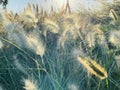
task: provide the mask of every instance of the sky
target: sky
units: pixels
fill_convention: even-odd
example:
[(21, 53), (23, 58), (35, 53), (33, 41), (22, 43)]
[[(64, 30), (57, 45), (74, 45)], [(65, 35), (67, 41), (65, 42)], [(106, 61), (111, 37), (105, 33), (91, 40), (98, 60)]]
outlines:
[[(28, 2), (32, 4), (32, 3), (39, 4), (37, 5), (41, 8), (42, 6), (45, 10), (49, 10), (51, 7), (51, 5), (55, 6), (55, 8), (58, 7), (56, 8), (61, 7), (62, 7), (63, 4), (67, 4), (66, 3), (67, 0), (8, 0), (7, 10), (8, 8), (8, 10), (12, 10), (14, 12), (22, 12), (27, 4), (28, 4)], [(98, 10), (103, 7), (102, 5), (97, 2), (97, 0), (69, 0), (70, 2), (70, 6), (73, 11), (77, 10), (76, 11), (79, 9), (79, 11), (81, 6), (82, 8), (88, 10), (86, 9), (93, 11), (94, 11), (94, 9)], [(109, 2), (114, 0), (103, 0), (107, 2), (108, 1)]]
[(27, 2), (32, 3), (33, 3), (37, 4), (42, 5), (42, 4), (44, 0), (8, 0), (7, 10), (8, 8), (8, 10), (12, 10), (14, 12), (21, 12), (25, 9), (23, 8), (29, 3)]

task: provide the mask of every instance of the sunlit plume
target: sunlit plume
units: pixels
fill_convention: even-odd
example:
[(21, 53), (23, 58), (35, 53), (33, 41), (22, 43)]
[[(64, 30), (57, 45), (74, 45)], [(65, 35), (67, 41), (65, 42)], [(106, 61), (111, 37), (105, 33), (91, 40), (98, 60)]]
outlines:
[[(27, 90), (38, 90), (37, 86), (35, 81), (30, 79), (25, 79), (23, 80), (24, 84), (24, 89)], [(39, 88), (39, 90), (40, 90), (40, 89)]]

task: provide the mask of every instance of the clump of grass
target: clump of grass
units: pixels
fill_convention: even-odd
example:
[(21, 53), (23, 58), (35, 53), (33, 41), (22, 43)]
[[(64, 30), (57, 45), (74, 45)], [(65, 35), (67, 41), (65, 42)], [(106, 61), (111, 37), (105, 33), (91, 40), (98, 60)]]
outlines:
[[(94, 12), (96, 9), (91, 11), (86, 10), (86, 8), (84, 12), (77, 11), (79, 12), (73, 12), (70, 2), (67, 2), (65, 6), (59, 12), (59, 9), (57, 13), (52, 5), (50, 13), (47, 12), (43, 9), (38, 9), (38, 5), (33, 5), (33, 9), (29, 3), (23, 13), (17, 14), (12, 13), (14, 12), (10, 12), (5, 11), (3, 16), (3, 24), (6, 30), (6, 37), (0, 37), (2, 41), (4, 41), (5, 45), (0, 51), (0, 83), (5, 87), (10, 90), (16, 89), (22, 90), (24, 89), (29, 90), (33, 89), (38, 90), (74, 90), (72, 89), (79, 90), (88, 90), (86, 89), (93, 90), (100, 89), (119, 90), (119, 81), (118, 79), (120, 75), (117, 70), (114, 58), (116, 53), (116, 52), (110, 52), (109, 47), (108, 46), (106, 50), (104, 43), (107, 44), (106, 34), (98, 27), (102, 26), (101, 21), (102, 18), (107, 18), (109, 16), (105, 15), (101, 16), (97, 15), (98, 11)], [(76, 57), (81, 64), (87, 69), (89, 73), (96, 76), (98, 78), (92, 77), (87, 77), (86, 73), (83, 71), (83, 67), (76, 61)], [(107, 1), (99, 1), (101, 5)], [(23, 83), (21, 82), (21, 78), (24, 78)], [(85, 58), (79, 57), (78, 58), (79, 54)], [(86, 55), (91, 58), (86, 58)], [(105, 31), (109, 30), (108, 27)], [(87, 35), (88, 37), (89, 40), (87, 40)], [(92, 36), (93, 40), (90, 39)], [(58, 47), (61, 45), (63, 47)], [(102, 5), (105, 6), (106, 4)], [(111, 53), (105, 53), (109, 52)], [(106, 83), (105, 80), (103, 80), (106, 79)], [(57, 2), (59, 1), (54, 1)], [(88, 2), (90, 1), (85, 1)], [(104, 12), (99, 12), (102, 13)], [(101, 20), (99, 21), (96, 20)], [(30, 78), (35, 78), (33, 79)]]

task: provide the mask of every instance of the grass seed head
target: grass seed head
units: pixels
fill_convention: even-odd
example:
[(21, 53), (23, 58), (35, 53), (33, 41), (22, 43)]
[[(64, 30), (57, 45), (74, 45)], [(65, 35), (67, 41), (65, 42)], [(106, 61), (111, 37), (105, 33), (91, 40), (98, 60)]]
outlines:
[(26, 45), (25, 44), (26, 48), (33, 50), (36, 54), (41, 56), (42, 57), (44, 55), (45, 51), (45, 45), (41, 37), (38, 36), (40, 35), (36, 33), (35, 35), (32, 31), (31, 33), (27, 34), (25, 38), (26, 42), (25, 41)]
[(25, 79), (23, 80), (24, 82), (24, 87), (22, 87), (26, 90), (38, 90), (37, 86), (35, 81), (29, 79)]
[(77, 58), (80, 63), (92, 74), (96, 76), (102, 80), (108, 77), (108, 75), (106, 71), (103, 69), (105, 68), (103, 68), (98, 64), (94, 61), (92, 60), (91, 59), (78, 57), (79, 58)]

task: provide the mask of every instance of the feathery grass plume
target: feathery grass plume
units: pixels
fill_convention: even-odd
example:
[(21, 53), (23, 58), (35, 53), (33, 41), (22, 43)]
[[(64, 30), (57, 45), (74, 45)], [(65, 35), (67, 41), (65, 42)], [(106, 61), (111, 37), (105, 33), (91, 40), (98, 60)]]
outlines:
[(45, 52), (45, 48), (46, 46), (45, 45), (44, 38), (40, 37), (39, 31), (38, 33), (37, 30), (34, 30), (33, 32), (26, 34), (25, 39), (26, 42), (24, 43), (26, 44), (25, 47), (29, 49), (34, 50), (32, 51), (36, 53), (36, 54), (41, 56), (42, 57), (43, 56)]
[(92, 32), (88, 32), (86, 36), (86, 40), (87, 42), (89, 47), (91, 47), (95, 46), (95, 34)]
[(119, 69), (120, 69), (120, 55), (116, 55), (115, 58), (116, 63)]
[[(34, 50), (32, 51), (39, 55), (43, 56), (43, 55), (45, 51), (45, 46), (42, 41), (44, 41), (42, 37), (39, 32), (38, 27), (37, 29), (36, 25), (38, 18), (34, 15), (32, 11), (31, 6), (29, 3), (25, 9), (25, 12), (24, 13), (19, 15), (19, 18), (21, 18), (23, 22), (23, 23), (20, 24), (16, 22), (15, 21), (15, 24), (13, 20), (9, 20), (9, 13), (7, 11), (5, 12), (6, 16), (4, 17), (7, 23), (7, 20), (10, 22), (4, 25), (5, 26), (8, 40), (9, 40), (14, 43), (18, 45), (19, 47), (26, 48), (30, 50)], [(33, 8), (37, 11), (34, 12), (38, 13), (37, 6)], [(13, 17), (14, 17), (13, 13), (11, 12), (10, 16)], [(16, 19), (14, 18), (13, 18), (14, 20)], [(26, 31), (29, 30), (29, 32)], [(23, 28), (22, 26), (23, 24)]]
[(69, 14), (71, 15), (67, 15), (60, 19), (58, 23), (59, 26), (61, 31), (60, 32), (60, 36), (58, 40), (58, 46), (60, 46), (64, 47), (64, 45), (67, 40), (72, 40), (70, 39), (74, 40), (80, 36), (81, 37), (79, 30), (81, 26), (80, 27), (79, 22), (80, 16), (77, 14)]
[(7, 25), (11, 23), (9, 19), (9, 14), (7, 10), (8, 9), (5, 9), (3, 10), (1, 16), (2, 14), (2, 18), (3, 22), (2, 20), (3, 24), (3, 25)]
[(8, 40), (9, 40), (17, 45), (22, 48), (25, 48), (32, 51), (38, 55), (44, 56), (43, 55), (45, 51), (45, 46), (44, 41), (42, 37), (40, 37), (41, 35), (38, 30), (34, 30), (30, 32), (27, 32), (21, 28), (18, 24), (10, 24), (6, 26), (7, 36)]
[(49, 31), (50, 32), (54, 33), (54, 34), (59, 32), (60, 28), (55, 20), (53, 20), (45, 18), (44, 21), (44, 26), (45, 30)]
[[(33, 27), (35, 28), (37, 23), (38, 23), (38, 18), (39, 18), (39, 16), (38, 13), (39, 11), (37, 10), (38, 8), (37, 8), (37, 5), (36, 6), (35, 5), (33, 5), (33, 10), (32, 9), (31, 5), (28, 3), (28, 5), (25, 7), (24, 12), (20, 14), (20, 17), (22, 20), (23, 23), (22, 23), (23, 24), (23, 28), (28, 29)], [(34, 11), (33, 11), (34, 10)]]
[(96, 76), (102, 80), (108, 77), (108, 75), (106, 71), (103, 69), (105, 68), (103, 68), (93, 60), (85, 57), (86, 58), (78, 57), (77, 56), (78, 61), (92, 74)]
[(8, 12), (7, 9), (5, 9), (4, 11), (3, 9), (2, 18), (3, 20), (3, 24), (8, 25), (6, 24), (13, 23), (20, 23), (21, 20), (20, 19), (19, 15), (16, 13), (15, 15), (12, 11)]
[(5, 10), (3, 10), (2, 17), (4, 26), (5, 25), (7, 25), (11, 23), (18, 24), (22, 26), (22, 27), (28, 29), (26, 28), (36, 27), (36, 25), (35, 25), (38, 21), (38, 19), (37, 19), (39, 15), (38, 14), (37, 5), (35, 5), (33, 10), (35, 11), (33, 12), (30, 4), (28, 2), (28, 4), (25, 9), (24, 12), (23, 12), (19, 14), (16, 13), (15, 15), (12, 11), (8, 12), (5, 8)]
[(29, 2), (24, 10), (24, 13), (27, 15), (33, 16), (31, 6)]
[(109, 32), (111, 33), (110, 34), (108, 40), (108, 41), (117, 47), (119, 47), (120, 45), (120, 33), (119, 35), (120, 31), (120, 30), (113, 30)]
[(88, 26), (88, 30), (85, 31), (85, 39), (87, 42), (89, 47), (92, 47), (96, 45), (96, 40), (98, 44), (106, 45), (104, 44), (106, 44), (105, 37), (103, 31), (99, 29), (100, 25), (98, 24), (96, 25), (90, 25)]
[(9, 19), (12, 23), (13, 22), (16, 20), (14, 16), (15, 16), (12, 11), (10, 11), (9, 15)]
[(82, 32), (84, 33), (89, 22), (89, 16), (88, 16), (84, 14), (82, 14), (80, 20), (79, 19), (79, 24), (81, 27)]
[(114, 21), (118, 21), (118, 16), (114, 10), (112, 9), (111, 8), (109, 15)]
[(24, 87), (22, 87), (26, 90), (39, 90), (41, 89), (38, 89), (37, 84), (37, 82), (32, 79), (23, 79), (24, 85)]
[(34, 13), (32, 10), (31, 4), (30, 6), (29, 2), (25, 9), (24, 14), (26, 17), (26, 18), (30, 19), (28, 18), (32, 19), (31, 22), (33, 22), (37, 23), (38, 21), (36, 14), (38, 13), (37, 6), (37, 5), (33, 7), (34, 9)]
[(6, 36), (6, 30), (3, 24), (2, 20), (0, 20), (0, 35), (2, 36)]

